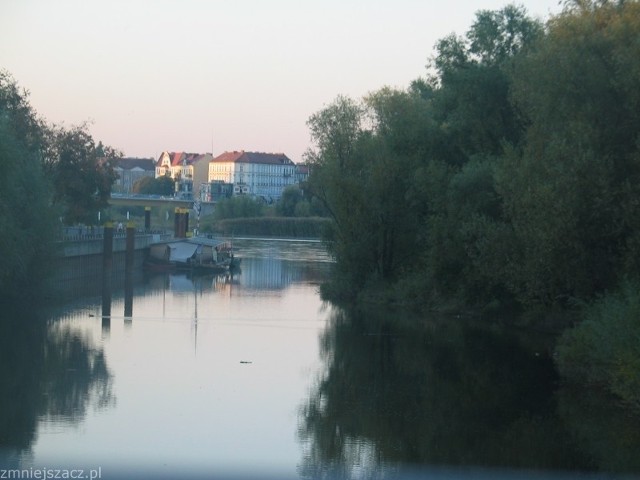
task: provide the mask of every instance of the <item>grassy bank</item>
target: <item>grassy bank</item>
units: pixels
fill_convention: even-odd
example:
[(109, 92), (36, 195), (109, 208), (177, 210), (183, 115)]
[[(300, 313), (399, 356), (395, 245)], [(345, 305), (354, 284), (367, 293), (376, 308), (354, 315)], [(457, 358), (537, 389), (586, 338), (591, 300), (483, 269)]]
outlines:
[(319, 217), (253, 217), (251, 218), (246, 218), (224, 219), (204, 226), (203, 230), (218, 233), (225, 236), (238, 235), (245, 235), (302, 238), (320, 238), (323, 230), (329, 221), (328, 219)]

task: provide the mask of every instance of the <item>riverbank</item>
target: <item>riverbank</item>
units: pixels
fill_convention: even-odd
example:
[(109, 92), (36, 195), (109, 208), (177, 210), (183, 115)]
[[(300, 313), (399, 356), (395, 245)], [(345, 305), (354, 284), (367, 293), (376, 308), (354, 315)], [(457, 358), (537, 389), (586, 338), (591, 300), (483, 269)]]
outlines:
[(235, 236), (242, 235), (266, 237), (280, 237), (304, 239), (320, 239), (323, 231), (329, 223), (329, 219), (321, 217), (253, 217), (249, 218), (244, 218), (224, 219), (203, 227), (203, 231), (209, 230), (214, 233), (224, 236)]

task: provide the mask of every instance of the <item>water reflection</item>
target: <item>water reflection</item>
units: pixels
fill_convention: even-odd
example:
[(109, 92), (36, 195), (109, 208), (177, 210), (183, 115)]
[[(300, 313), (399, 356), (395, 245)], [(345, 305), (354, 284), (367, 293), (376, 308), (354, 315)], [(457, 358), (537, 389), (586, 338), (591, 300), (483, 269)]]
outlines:
[(16, 316), (16, 309), (4, 305), (3, 312), (4, 318), (0, 318), (0, 426), (0, 465), (16, 464), (22, 455), (27, 452), (37, 434), (37, 426), (43, 422), (50, 423), (78, 424), (85, 416), (89, 408), (104, 409), (116, 403), (112, 388), (112, 375), (107, 366), (103, 350), (99, 348), (86, 336), (68, 326), (55, 323), (47, 324), (41, 314), (27, 312), (23, 310)]
[[(52, 461), (74, 464), (92, 458), (111, 464), (117, 459), (146, 465), (161, 460), (174, 466), (193, 462), (204, 465), (245, 465), (253, 460), (259, 464), (276, 465), (294, 473), (299, 457), (299, 446), (294, 434), (297, 424), (296, 409), (310, 382), (300, 371), (317, 366), (316, 338), (325, 321), (315, 287), (327, 272), (320, 244), (239, 241), (243, 270), (233, 275), (195, 275), (185, 272), (98, 277), (87, 295), (74, 295), (76, 286), (57, 285), (63, 305), (54, 306), (37, 318), (25, 318), (23, 311), (15, 315), (15, 323), (0, 318), (0, 465), (21, 467), (51, 465)], [(158, 445), (158, 437), (171, 439), (170, 443)], [(259, 436), (253, 428), (263, 424)]]
[(640, 471), (637, 453), (640, 449), (640, 422), (628, 419), (616, 407), (603, 410), (583, 404), (594, 397), (581, 392), (583, 400), (569, 399), (565, 390), (556, 395), (558, 380), (550, 356), (546, 354), (545, 344), (480, 324), (456, 320), (416, 318), (405, 312), (361, 311), (336, 312), (321, 342), (325, 368), (301, 414), (300, 437), (308, 446), (301, 470), (301, 475), (311, 478), (346, 478), (408, 466), (472, 466), (556, 470)]
[[(49, 465), (52, 458), (72, 464), (90, 457), (102, 464), (127, 461), (150, 467), (178, 468), (194, 464), (206, 471), (224, 468), (270, 467), (288, 479), (297, 473), (312, 478), (380, 477), (408, 466), (476, 466), (533, 469), (639, 472), (640, 426), (607, 399), (559, 387), (546, 337), (539, 339), (460, 319), (422, 318), (397, 310), (372, 309), (345, 312), (321, 305), (316, 286), (329, 272), (320, 245), (247, 241), (238, 249), (244, 264), (240, 275), (193, 275), (182, 272), (133, 277), (133, 282), (112, 282), (105, 298), (96, 293), (40, 316), (4, 309), (0, 324), (0, 465)], [(104, 318), (109, 321), (109, 336), (102, 330)]]

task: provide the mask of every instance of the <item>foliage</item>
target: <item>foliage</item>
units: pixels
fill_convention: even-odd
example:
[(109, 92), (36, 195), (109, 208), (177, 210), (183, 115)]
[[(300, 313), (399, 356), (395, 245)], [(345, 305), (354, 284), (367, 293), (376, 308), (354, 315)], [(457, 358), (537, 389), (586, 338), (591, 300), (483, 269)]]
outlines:
[(587, 384), (602, 386), (640, 410), (640, 346), (637, 341), (640, 336), (640, 281), (626, 281), (620, 290), (606, 295), (588, 305), (585, 309), (585, 320), (577, 326), (564, 334), (558, 345), (558, 365), (562, 373), (569, 378)]
[(290, 217), (300, 217), (323, 216), (328, 216), (320, 200), (312, 194), (305, 186), (293, 185), (284, 189), (283, 194), (276, 204), (276, 213), (281, 216)]
[(304, 201), (302, 190), (297, 185), (293, 185), (285, 188), (280, 199), (278, 201), (276, 205), (276, 210), (279, 215), (287, 217), (291, 217), (296, 216), (296, 209), (299, 203)]
[(640, 269), (640, 10), (640, 1), (618, 2), (581, 0), (568, 2), (564, 11), (543, 25), (528, 18), (524, 9), (510, 6), (495, 12), (481, 11), (465, 36), (450, 35), (437, 43), (429, 78), (415, 80), (405, 92), (384, 88), (359, 101), (341, 97), (308, 120), (315, 147), (308, 155), (313, 168), (309, 186), (331, 214), (332, 226), (326, 239), (336, 261), (335, 276), (321, 291), (330, 298), (426, 302), (431, 306), (490, 307), (502, 304), (549, 310), (587, 303), (586, 320), (562, 340), (560, 363), (565, 375), (604, 386), (631, 404), (640, 405), (640, 356), (637, 346), (640, 307), (639, 285), (632, 284), (593, 303), (593, 299), (615, 289), (624, 278), (636, 278)]
[(308, 122), (317, 148), (308, 152), (307, 159), (312, 165), (309, 187), (313, 195), (322, 202), (333, 221), (333, 228), (327, 231), (326, 240), (330, 250), (337, 260), (337, 272), (354, 293), (370, 281), (390, 282), (412, 263), (411, 254), (415, 248), (419, 211), (406, 208), (406, 195), (410, 188), (410, 178), (404, 172), (412, 170), (417, 157), (413, 152), (420, 149), (416, 128), (411, 128), (411, 119), (420, 119), (425, 103), (416, 94), (385, 89), (373, 94), (361, 103), (340, 96), (334, 103), (310, 118)]
[[(587, 300), (617, 284), (622, 277), (640, 270), (640, 153), (640, 95), (636, 86), (640, 83), (640, 4), (636, 2), (580, 2), (571, 2), (562, 14), (552, 18), (545, 26), (529, 18), (521, 7), (508, 6), (498, 11), (481, 11), (465, 36), (450, 35), (437, 43), (429, 78), (415, 80), (405, 92), (384, 88), (359, 101), (341, 97), (308, 120), (315, 147), (307, 156), (313, 167), (309, 183), (312, 192), (324, 203), (334, 223), (327, 241), (337, 263), (334, 292), (348, 288), (354, 293), (383, 284), (408, 287), (406, 299), (483, 307), (499, 302), (527, 306), (571, 305), (576, 299)], [(402, 288), (392, 289), (401, 300)]]
[(0, 71), (0, 160), (5, 170), (5, 186), (0, 192), (0, 221), (3, 227), (0, 233), (0, 243), (3, 253), (0, 263), (0, 290), (5, 298), (37, 291), (39, 283), (44, 282), (53, 257), (56, 222), (59, 217), (70, 223), (95, 219), (98, 210), (106, 207), (112, 184), (116, 177), (109, 161), (120, 153), (100, 143), (95, 144), (85, 125), (71, 128), (52, 126), (39, 117), (29, 102), (27, 91), (20, 89), (8, 72)]
[(236, 218), (219, 221), (214, 224), (203, 223), (203, 231), (216, 231), (226, 236), (237, 235), (245, 235), (275, 237), (292, 238), (320, 238), (324, 229), (328, 227), (328, 219), (320, 217), (293, 218), (291, 217), (258, 217), (256, 218)]
[(2, 227), (0, 234), (0, 298), (26, 296), (31, 292), (37, 292), (50, 267), (53, 250), (52, 241), (56, 215), (49, 202), (51, 189), (40, 163), (42, 139), (40, 127), (42, 123), (29, 103), (27, 93), (19, 89), (11, 77), (6, 72), (0, 72), (0, 162), (3, 166), (5, 183), (0, 192), (0, 223)]
[(214, 220), (220, 220), (234, 218), (258, 217), (262, 215), (264, 206), (263, 202), (247, 196), (236, 196), (229, 198), (224, 198), (217, 202), (214, 213)]
[(89, 222), (94, 218), (97, 211), (107, 207), (112, 185), (117, 177), (113, 168), (112, 162), (115, 158), (120, 157), (121, 153), (100, 143), (96, 146), (86, 124), (70, 128), (55, 126), (49, 128), (48, 136), (49, 142), (47, 154), (45, 158), (45, 170), (52, 180), (54, 188), (53, 203), (61, 205), (64, 209), (64, 222), (69, 224)]
[(143, 177), (134, 184), (132, 188), (133, 193), (152, 195), (172, 196), (175, 191), (175, 181), (169, 176), (162, 176), (157, 178), (149, 177)]
[(640, 78), (640, 3), (627, 2), (618, 6), (609, 4), (587, 9), (571, 10), (551, 20), (547, 35), (538, 44), (536, 50), (518, 61), (514, 75), (514, 99), (530, 121), (522, 149), (504, 157), (497, 179), (507, 215), (520, 248), (520, 254), (512, 261), (513, 287), (523, 301), (550, 303), (573, 297), (586, 299), (616, 284), (621, 276), (638, 270), (640, 227), (637, 204), (639, 196), (640, 166), (638, 135), (640, 128), (640, 96), (636, 88)]

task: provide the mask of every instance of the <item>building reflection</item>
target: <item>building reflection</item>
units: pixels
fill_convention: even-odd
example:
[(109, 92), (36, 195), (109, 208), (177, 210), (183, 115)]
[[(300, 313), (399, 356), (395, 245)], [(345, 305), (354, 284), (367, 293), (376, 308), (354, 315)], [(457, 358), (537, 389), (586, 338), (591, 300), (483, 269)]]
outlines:
[[(323, 275), (310, 267), (307, 262), (299, 262), (288, 260), (284, 260), (277, 258), (250, 258), (243, 259), (242, 268), (242, 278), (241, 283), (245, 288), (259, 290), (282, 290), (295, 283), (319, 282)], [(320, 269), (322, 265), (315, 265), (315, 269)], [(324, 270), (325, 272), (327, 267), (325, 264)]]
[(311, 266), (306, 262), (299, 262), (270, 257), (264, 258), (243, 258), (241, 268), (233, 273), (217, 274), (198, 274), (186, 271), (150, 274), (145, 281), (147, 291), (169, 291), (177, 295), (191, 294), (195, 291), (202, 293), (209, 292), (228, 292), (235, 288), (246, 290), (276, 291), (285, 289), (296, 283), (320, 283), (321, 279), (326, 277), (326, 272), (329, 267), (328, 263)]

